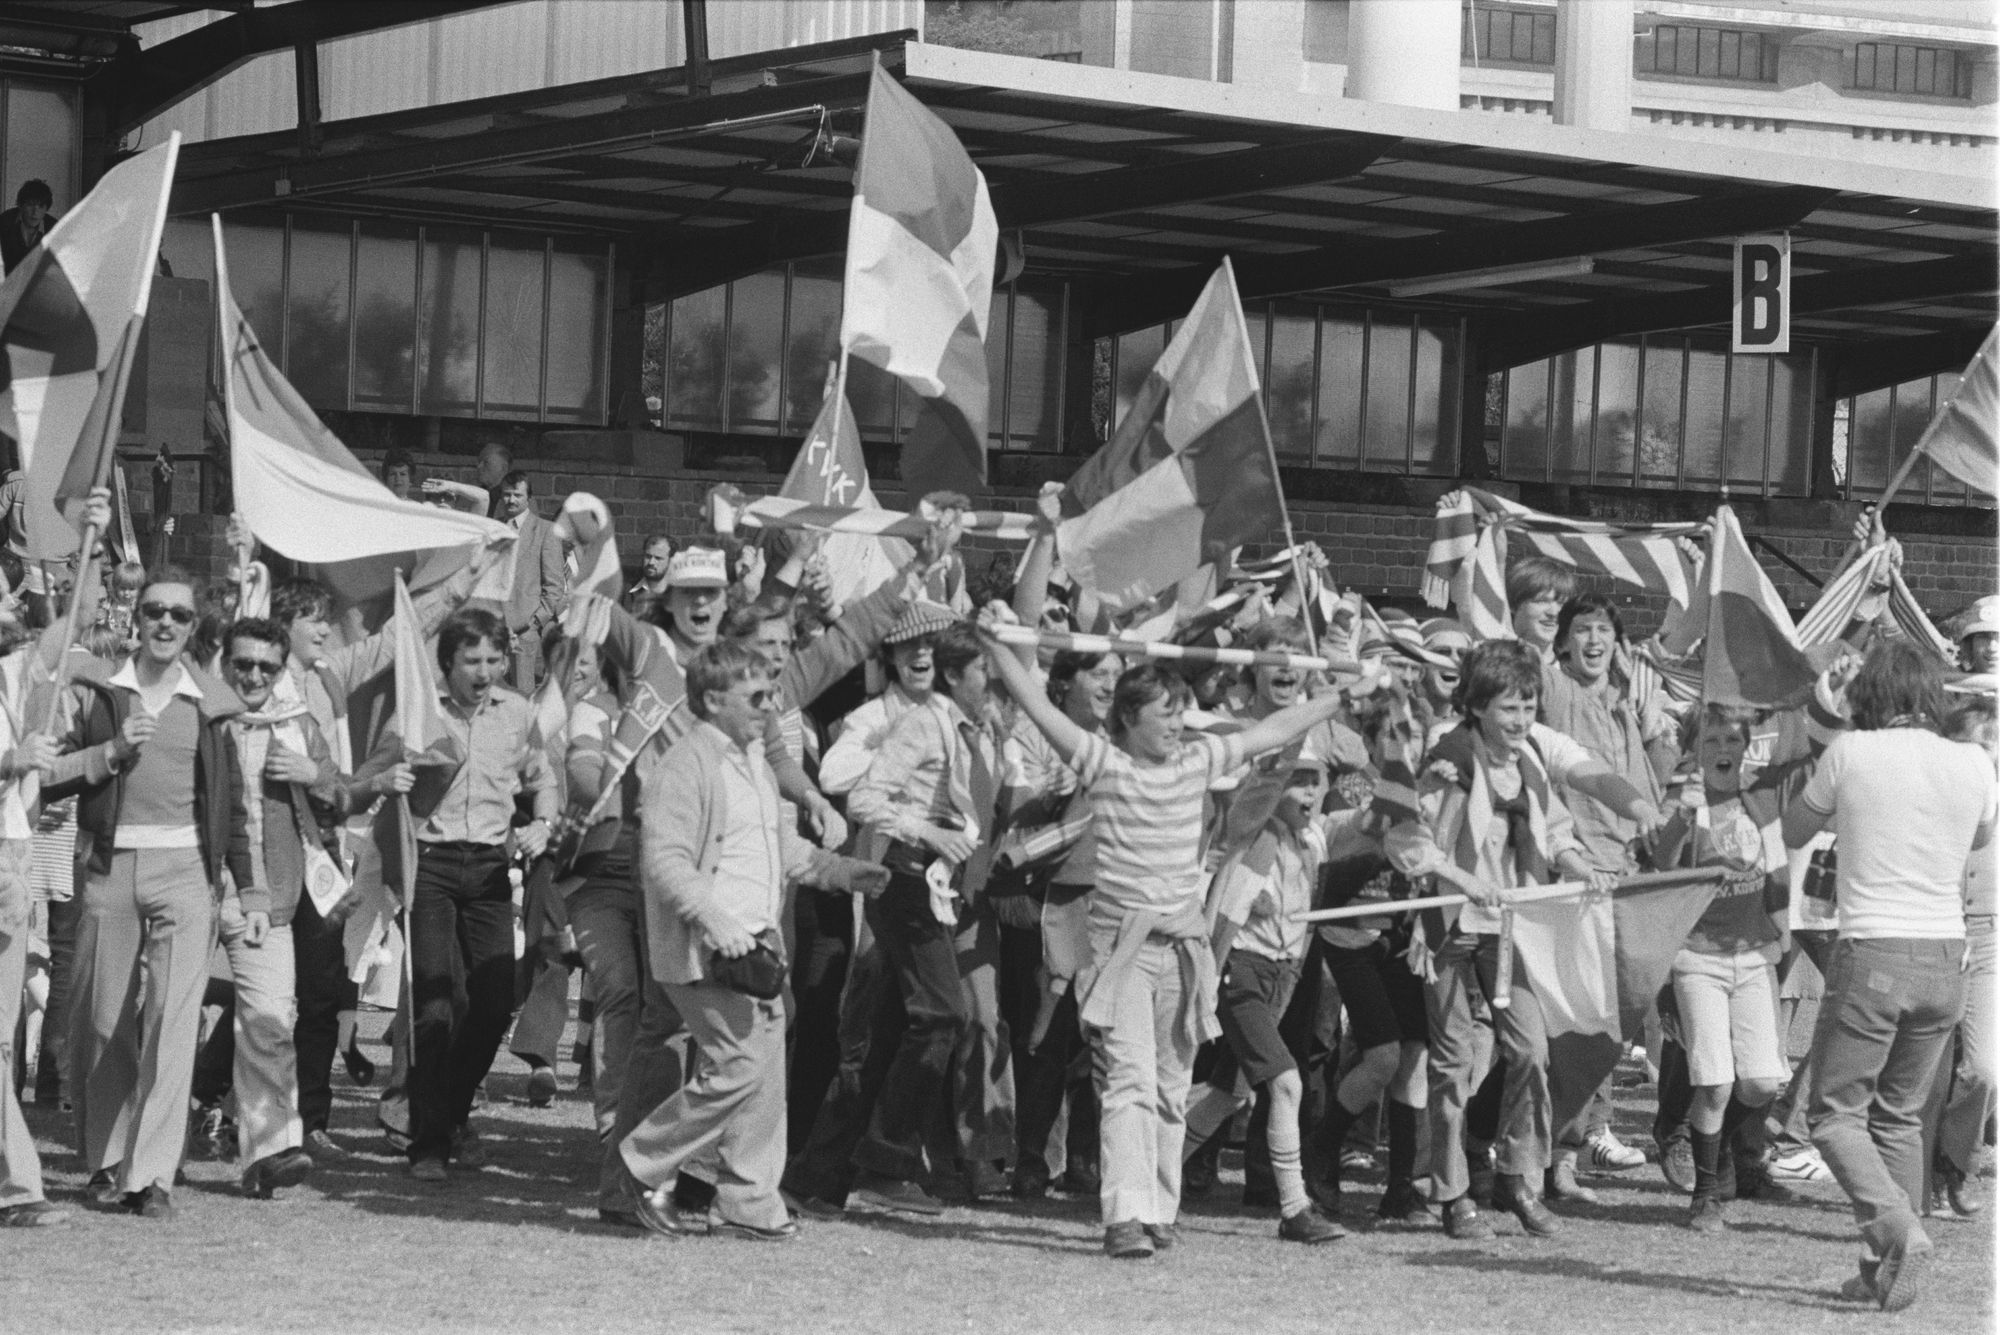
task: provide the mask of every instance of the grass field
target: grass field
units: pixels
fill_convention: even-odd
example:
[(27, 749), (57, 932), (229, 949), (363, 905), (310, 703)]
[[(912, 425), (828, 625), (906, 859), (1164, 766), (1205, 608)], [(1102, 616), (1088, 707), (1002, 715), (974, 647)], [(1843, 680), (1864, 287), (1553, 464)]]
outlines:
[[(585, 1103), (567, 1090), (545, 1111), (521, 1104), (522, 1068), (503, 1053), (490, 1105), (475, 1116), (492, 1150), (490, 1165), (436, 1187), (410, 1181), (373, 1131), (373, 1094), (340, 1085), (335, 1136), (362, 1153), (270, 1203), (243, 1199), (232, 1164), (192, 1162), (171, 1223), (79, 1211), (67, 1228), (0, 1234), (0, 1331), (595, 1331), (1093, 1331), (1587, 1332), (1591, 1335), (1810, 1331), (1878, 1326), (1955, 1335), (1993, 1327), (1991, 1224), (1934, 1221), (1939, 1258), (1919, 1305), (1894, 1318), (1832, 1298), (1854, 1263), (1855, 1243), (1844, 1198), (1828, 1183), (1797, 1205), (1734, 1205), (1736, 1227), (1724, 1237), (1697, 1237), (1679, 1226), (1684, 1206), (1652, 1168), (1589, 1179), (1605, 1196), (1598, 1209), (1572, 1209), (1566, 1234), (1549, 1242), (1524, 1238), (1510, 1219), (1492, 1244), (1450, 1243), (1436, 1227), (1365, 1231), (1374, 1178), (1355, 1189), (1346, 1220), (1353, 1235), (1318, 1250), (1277, 1243), (1271, 1217), (1238, 1210), (1232, 1172), (1218, 1198), (1183, 1218), (1184, 1246), (1151, 1262), (1113, 1263), (1101, 1257), (1095, 1201), (952, 1208), (938, 1222), (811, 1222), (803, 1239), (780, 1247), (722, 1240), (659, 1241), (600, 1226), (594, 1212), (595, 1143)], [(59, 1118), (31, 1108), (55, 1198), (74, 1202), (82, 1184)], [(1650, 1087), (1620, 1113), (1634, 1123)]]

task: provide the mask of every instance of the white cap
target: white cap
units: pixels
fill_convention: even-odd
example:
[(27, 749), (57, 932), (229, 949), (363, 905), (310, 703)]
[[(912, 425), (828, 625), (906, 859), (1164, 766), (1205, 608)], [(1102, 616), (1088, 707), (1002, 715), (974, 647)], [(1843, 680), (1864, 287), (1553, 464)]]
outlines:
[(1972, 635), (1984, 633), (2000, 633), (2000, 595), (1988, 595), (1974, 602), (1967, 620), (1957, 637), (1961, 642)]
[(728, 582), (725, 553), (714, 548), (690, 547), (674, 553), (670, 558), (664, 585), (668, 588), (727, 588)]

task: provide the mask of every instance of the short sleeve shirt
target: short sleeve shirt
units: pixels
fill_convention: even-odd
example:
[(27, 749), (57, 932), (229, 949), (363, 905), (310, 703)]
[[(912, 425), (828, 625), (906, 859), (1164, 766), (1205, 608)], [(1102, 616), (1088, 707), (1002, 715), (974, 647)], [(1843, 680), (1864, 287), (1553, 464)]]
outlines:
[(1187, 741), (1169, 762), (1146, 765), (1117, 749), (1102, 735), (1090, 734), (1076, 753), (1076, 769), (1080, 783), (1089, 791), (1095, 839), (1097, 893), (1125, 909), (1176, 911), (1202, 894), (1201, 840), (1204, 797), (1211, 784), (1241, 762), (1241, 746), (1232, 736), (1198, 735)]

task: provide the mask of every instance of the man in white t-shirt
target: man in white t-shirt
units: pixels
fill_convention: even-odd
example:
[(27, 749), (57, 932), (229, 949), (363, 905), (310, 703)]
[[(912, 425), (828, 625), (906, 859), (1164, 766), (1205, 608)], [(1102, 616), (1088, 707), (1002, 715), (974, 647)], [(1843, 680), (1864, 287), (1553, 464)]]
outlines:
[(1815, 1039), (1816, 1059), (1809, 1117), (1814, 1143), (1852, 1201), (1864, 1244), (1859, 1275), (1842, 1288), (1843, 1296), (1902, 1311), (1917, 1297), (1933, 1249), (1919, 1222), (1924, 1184), (1921, 1115), (1943, 1051), (1965, 1001), (1963, 877), (1971, 849), (1994, 824), (1995, 792), (1991, 762), (1980, 748), (1940, 737), (1944, 698), (1938, 667), (1907, 641), (1890, 641), (1873, 649), (1845, 693), (1856, 730), (1835, 740), (1783, 822), (1785, 842), (1798, 849), (1830, 825), (1839, 849), (1837, 897), (1840, 935), (1831, 959)]

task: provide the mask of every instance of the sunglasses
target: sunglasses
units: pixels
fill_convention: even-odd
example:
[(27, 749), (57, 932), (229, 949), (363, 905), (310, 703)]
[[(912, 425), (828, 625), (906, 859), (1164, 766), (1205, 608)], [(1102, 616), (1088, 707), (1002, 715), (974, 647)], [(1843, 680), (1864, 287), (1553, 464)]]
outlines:
[(192, 607), (181, 605), (171, 605), (153, 601), (148, 601), (140, 605), (139, 611), (144, 619), (155, 622), (171, 619), (176, 625), (187, 626), (192, 624), (196, 614)]
[(230, 665), (236, 673), (247, 676), (254, 673), (269, 677), (278, 675), (285, 669), (283, 664), (260, 659), (236, 657), (230, 660)]

